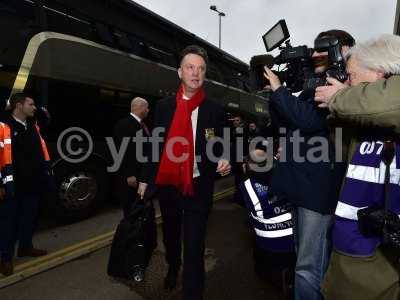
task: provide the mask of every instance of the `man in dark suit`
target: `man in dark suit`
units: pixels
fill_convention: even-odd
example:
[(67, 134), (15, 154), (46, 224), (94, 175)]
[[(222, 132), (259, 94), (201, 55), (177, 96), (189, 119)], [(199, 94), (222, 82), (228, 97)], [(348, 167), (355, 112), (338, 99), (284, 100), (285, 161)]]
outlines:
[[(138, 155), (135, 143), (133, 139), (141, 129), (143, 137), (148, 137), (150, 134), (146, 126), (143, 121), (146, 117), (149, 111), (148, 103), (144, 98), (136, 97), (131, 102), (131, 111), (129, 115), (119, 121), (114, 128), (114, 136), (115, 142), (118, 147), (124, 147), (124, 144), (127, 143), (127, 147), (122, 160), (121, 165), (118, 171), (116, 179), (116, 189), (118, 197), (122, 204), (123, 208), (124, 216), (128, 214), (131, 206), (136, 197), (138, 184), (141, 180), (145, 171), (144, 162), (139, 160), (140, 156)], [(144, 155), (144, 150), (142, 154)]]
[[(205, 240), (207, 219), (212, 205), (214, 179), (217, 173), (223, 176), (230, 172), (230, 165), (227, 159), (219, 159), (222, 155), (221, 143), (214, 148), (214, 160), (207, 153), (207, 143), (222, 135), (223, 117), (223, 111), (217, 104), (208, 100), (202, 87), (204, 82), (208, 57), (205, 50), (197, 46), (189, 46), (183, 50), (178, 74), (182, 82), (175, 97), (168, 97), (159, 101), (155, 111), (154, 128), (165, 128), (164, 143), (160, 144), (160, 150), (163, 149), (160, 164), (154, 164), (152, 172), (155, 177), (155, 182), (159, 189), (159, 200), (163, 221), (163, 239), (166, 251), (166, 259), (169, 267), (165, 282), (165, 289), (173, 289), (176, 285), (176, 280), (181, 264), (181, 230), (183, 225), (184, 262), (183, 269), (183, 299), (203, 299), (203, 294), (205, 274), (204, 263)], [(138, 193), (143, 193), (141, 186)]]
[(249, 149), (248, 140), (248, 133), (245, 127), (244, 121), (240, 115), (235, 115), (232, 121), (233, 126), (231, 129), (231, 156), (232, 172), (234, 176), (236, 190), (233, 198), (234, 202), (235, 202), (245, 207), (245, 203), (241, 192), (239, 188), (240, 185), (244, 179), (243, 169), (244, 159), (248, 154), (248, 147)]

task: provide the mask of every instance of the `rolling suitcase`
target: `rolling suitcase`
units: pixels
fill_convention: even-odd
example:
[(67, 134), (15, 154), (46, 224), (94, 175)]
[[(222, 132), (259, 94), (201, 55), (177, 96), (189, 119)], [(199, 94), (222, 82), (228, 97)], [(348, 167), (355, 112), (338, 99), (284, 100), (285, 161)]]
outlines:
[(132, 206), (131, 210), (128, 217), (122, 219), (117, 228), (113, 240), (108, 265), (108, 275), (135, 281), (139, 282), (143, 280), (145, 270), (149, 263), (152, 254), (157, 244), (157, 234), (154, 209), (152, 201), (136, 200)]

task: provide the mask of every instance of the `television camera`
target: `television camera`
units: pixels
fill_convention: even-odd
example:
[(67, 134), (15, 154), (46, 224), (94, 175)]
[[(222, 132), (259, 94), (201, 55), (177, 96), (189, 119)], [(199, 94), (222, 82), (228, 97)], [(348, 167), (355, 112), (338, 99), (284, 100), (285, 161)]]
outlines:
[[(326, 80), (327, 76), (335, 78), (342, 82), (346, 81), (347, 76), (344, 59), (341, 53), (342, 46), (337, 38), (333, 36), (323, 36), (315, 40), (314, 48), (309, 48), (305, 45), (293, 47), (290, 43), (290, 35), (285, 20), (280, 20), (268, 31), (262, 36), (267, 52), (270, 52), (278, 47), (280, 51), (278, 56), (266, 55), (260, 55), (252, 57), (250, 64), (251, 73), (256, 90), (262, 90), (268, 83), (263, 74), (265, 65), (271, 68), (274, 65), (280, 66), (285, 65), (283, 70), (274, 71), (291, 92), (298, 92), (304, 90), (312, 90), (319, 86), (328, 84)], [(312, 55), (314, 51), (328, 53), (328, 66), (326, 71), (322, 73), (314, 73), (315, 64)]]

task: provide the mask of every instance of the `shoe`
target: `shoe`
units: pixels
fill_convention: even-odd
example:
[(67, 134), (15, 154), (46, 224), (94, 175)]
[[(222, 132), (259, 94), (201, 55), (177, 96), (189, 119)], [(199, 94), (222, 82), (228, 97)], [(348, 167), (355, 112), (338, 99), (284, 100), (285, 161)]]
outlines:
[(178, 271), (175, 269), (170, 268), (169, 267), (168, 272), (164, 280), (164, 287), (166, 290), (170, 290), (175, 289), (177, 282)]
[(18, 250), (18, 257), (38, 257), (47, 255), (49, 253), (45, 250), (33, 248), (29, 249)]
[(4, 262), (0, 263), (0, 273), (4, 275), (4, 276), (8, 276), (12, 275), (14, 271), (14, 267), (12, 262)]

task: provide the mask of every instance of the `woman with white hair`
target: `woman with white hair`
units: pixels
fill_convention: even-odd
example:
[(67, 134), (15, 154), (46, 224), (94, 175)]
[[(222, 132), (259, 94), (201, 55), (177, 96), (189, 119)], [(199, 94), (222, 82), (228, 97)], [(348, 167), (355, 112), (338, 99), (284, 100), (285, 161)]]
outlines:
[[(332, 236), (334, 248), (329, 267), (322, 285), (322, 292), (326, 300), (335, 299), (372, 299), (399, 299), (400, 295), (398, 263), (398, 256), (392, 247), (383, 244), (383, 231), (372, 232), (376, 223), (369, 221), (364, 223), (365, 217), (384, 211), (385, 204), (393, 217), (397, 219), (400, 212), (400, 145), (398, 137), (400, 126), (392, 122), (388, 123), (386, 119), (395, 118), (400, 119), (400, 110), (385, 113), (379, 106), (384, 106), (378, 93), (374, 104), (375, 112), (369, 108), (363, 108), (362, 104), (357, 108), (361, 109), (356, 113), (352, 107), (353, 103), (344, 103), (336, 117), (347, 122), (353, 133), (348, 154), (349, 162), (335, 214)], [(392, 35), (383, 35), (376, 39), (358, 44), (348, 52), (347, 70), (349, 77), (348, 83), (353, 86), (366, 82), (375, 82), (400, 73), (400, 37)], [(364, 111), (370, 112), (365, 115)]]

